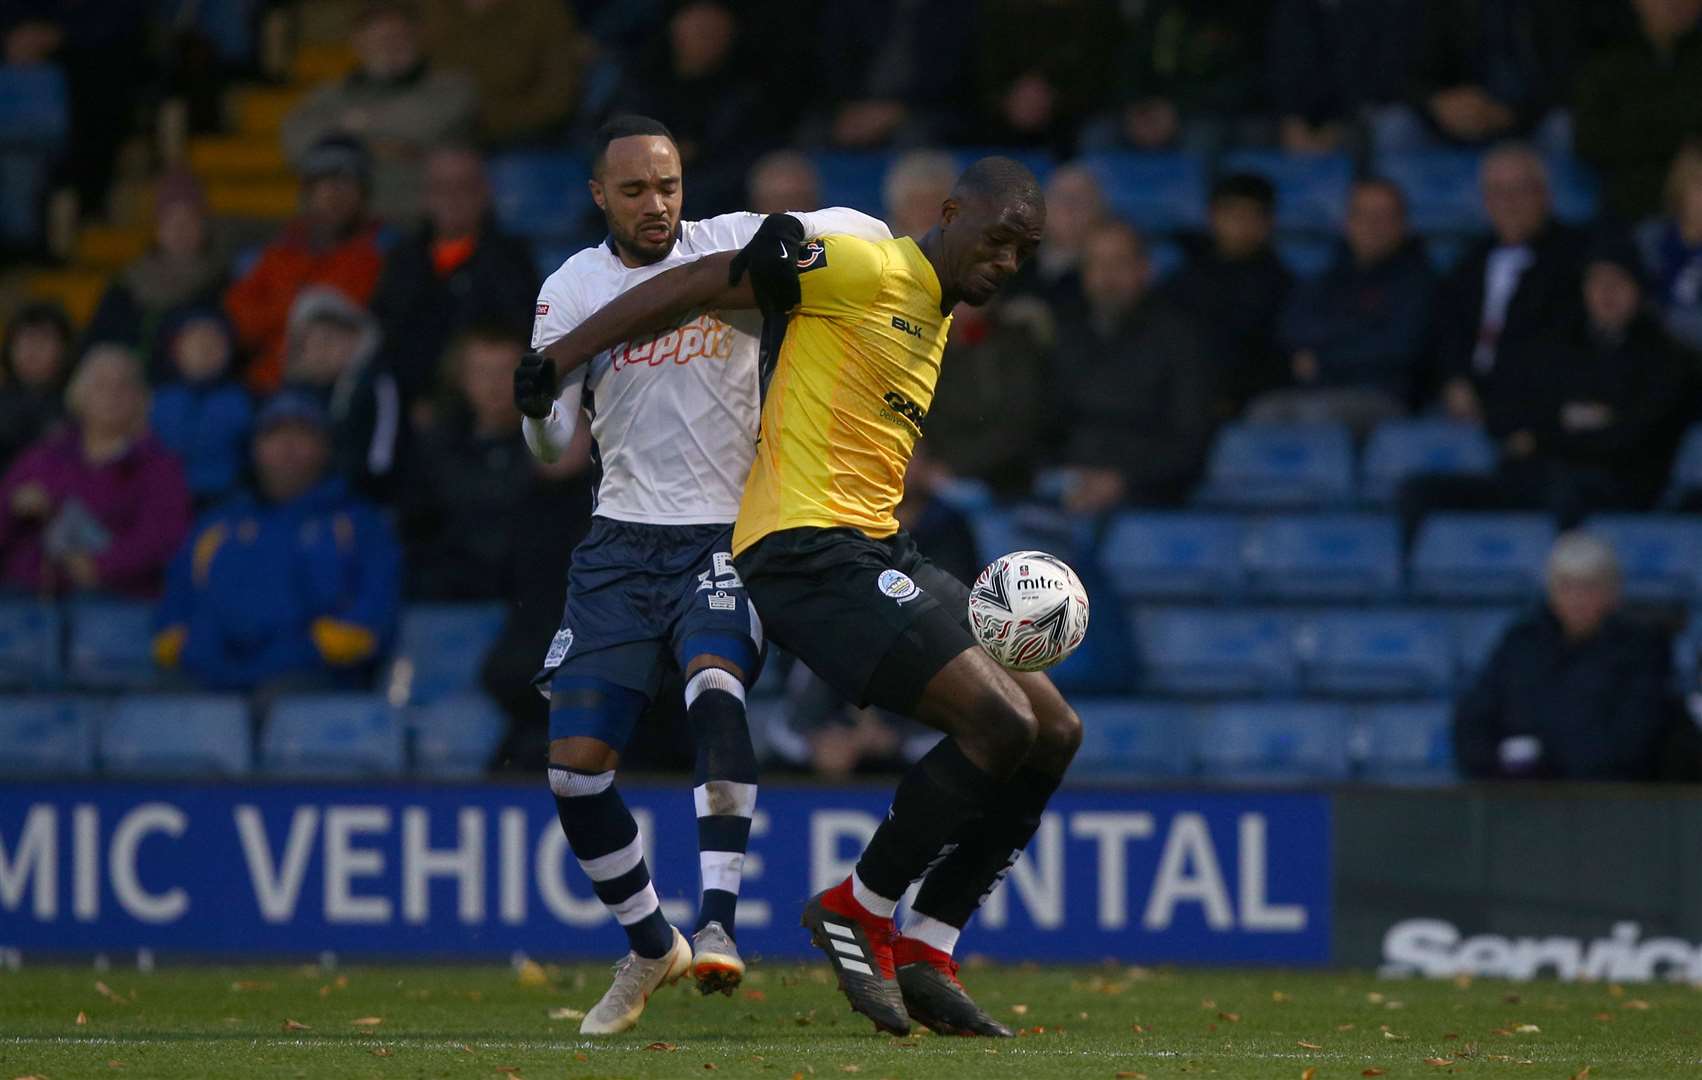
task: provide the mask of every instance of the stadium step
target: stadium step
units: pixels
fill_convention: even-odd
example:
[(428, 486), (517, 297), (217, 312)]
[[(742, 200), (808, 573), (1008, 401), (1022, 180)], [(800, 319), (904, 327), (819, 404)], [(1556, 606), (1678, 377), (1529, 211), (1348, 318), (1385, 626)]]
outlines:
[(91, 224), (80, 229), (75, 248), (74, 261), (78, 268), (111, 272), (122, 268), (145, 253), (151, 241), (151, 233), (144, 227), (126, 227), (109, 225)]
[(276, 179), (287, 175), (287, 165), (278, 139), (274, 136), (207, 137), (192, 139), (189, 149), (189, 162), (192, 170), (206, 182), (230, 178)]
[(355, 67), (356, 59), (353, 47), (341, 42), (322, 42), (302, 45), (298, 48), (290, 66), (290, 73), (295, 82), (312, 85), (344, 77)]
[(30, 276), (26, 290), (32, 298), (55, 301), (63, 306), (76, 326), (86, 325), (95, 310), (106, 284), (107, 274), (98, 270), (78, 269), (43, 271)]
[(208, 184), (208, 199), (212, 212), (217, 216), (281, 221), (293, 216), (297, 212), (299, 198), (298, 185), (294, 179), (280, 178), (268, 178), (256, 180), (219, 180)]
[(228, 107), (235, 130), (249, 136), (265, 136), (275, 138), (286, 116), (305, 96), (302, 90), (294, 88), (283, 89), (264, 87), (251, 87), (233, 91), (228, 100)]

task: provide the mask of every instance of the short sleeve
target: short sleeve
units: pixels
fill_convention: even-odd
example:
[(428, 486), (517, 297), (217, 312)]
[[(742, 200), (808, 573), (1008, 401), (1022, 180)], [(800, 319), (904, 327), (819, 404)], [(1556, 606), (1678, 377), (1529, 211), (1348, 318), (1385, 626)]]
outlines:
[(795, 310), (796, 314), (838, 317), (861, 314), (880, 289), (885, 263), (883, 252), (874, 244), (846, 235), (834, 235), (805, 243), (799, 259), (800, 302)]
[(531, 348), (535, 351), (543, 349), (559, 340), (576, 327), (585, 317), (576, 291), (569, 287), (570, 276), (565, 267), (544, 282), (536, 303), (531, 342)]

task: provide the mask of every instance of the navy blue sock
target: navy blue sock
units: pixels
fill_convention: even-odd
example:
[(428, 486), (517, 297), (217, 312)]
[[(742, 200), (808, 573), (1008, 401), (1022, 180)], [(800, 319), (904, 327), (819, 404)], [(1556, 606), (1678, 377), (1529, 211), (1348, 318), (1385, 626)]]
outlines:
[(637, 824), (613, 784), (614, 772), (588, 773), (553, 765), (549, 769), (550, 786), (556, 797), (559, 818), (574, 855), (593, 884), (595, 893), (626, 931), (632, 950), (644, 958), (661, 958), (672, 948), (674, 931), (662, 913), (645, 861)]
[(713, 921), (720, 922), (729, 935), (736, 934), (735, 918), (737, 899), (757, 792), (757, 767), (747, 721), (742, 683), (727, 671), (711, 668), (697, 672), (686, 685), (685, 700), (697, 750), (693, 797), (697, 814), (702, 888), (696, 930)]

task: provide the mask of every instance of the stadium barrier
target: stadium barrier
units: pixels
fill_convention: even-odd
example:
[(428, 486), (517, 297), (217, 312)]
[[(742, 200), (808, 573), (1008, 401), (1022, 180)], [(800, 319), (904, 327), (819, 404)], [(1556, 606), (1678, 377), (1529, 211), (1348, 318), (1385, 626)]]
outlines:
[[(964, 952), (1007, 961), (1115, 961), (1138, 964), (1377, 968), (1398, 975), (1702, 980), (1702, 799), (1668, 789), (1496, 788), (1315, 792), (1068, 790), (1057, 797), (1033, 845), (966, 934)], [(0, 958), (147, 951), (162, 959), (338, 956), (500, 960), (520, 951), (541, 959), (607, 959), (621, 938), (566, 848), (549, 799), (535, 785), (372, 786), (105, 783), (0, 785)], [(885, 790), (773, 786), (762, 791), (740, 905), (740, 941), (749, 955), (779, 959), (811, 955), (795, 919), (807, 895), (841, 878), (887, 808)], [(640, 821), (668, 916), (689, 926), (698, 876), (690, 791), (681, 786), (627, 785), (622, 790)]]

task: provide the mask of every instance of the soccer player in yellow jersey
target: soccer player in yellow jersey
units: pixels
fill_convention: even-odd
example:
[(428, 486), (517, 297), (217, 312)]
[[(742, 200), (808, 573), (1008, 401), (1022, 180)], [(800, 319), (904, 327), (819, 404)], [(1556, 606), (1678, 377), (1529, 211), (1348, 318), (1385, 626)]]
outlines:
[[(885, 1031), (907, 1033), (911, 1017), (943, 1033), (1010, 1035), (968, 998), (951, 957), (959, 931), (1025, 848), (1080, 742), (1080, 722), (1044, 674), (1008, 672), (977, 646), (967, 626), (967, 589), (920, 554), (895, 520), (905, 469), (931, 404), (952, 311), (958, 303), (985, 304), (1035, 250), (1044, 226), (1045, 206), (1032, 173), (1013, 159), (982, 158), (963, 173), (927, 235), (873, 243), (839, 235), (806, 244), (796, 219), (773, 215), (738, 256), (713, 255), (657, 276), (609, 303), (544, 354), (570, 368), (615, 341), (664, 326), (701, 309), (760, 307), (772, 318), (787, 317), (765, 398), (755, 461), (747, 480), (733, 541), (734, 563), (772, 638), (804, 661), (846, 698), (913, 716), (948, 735), (903, 777), (889, 813), (848, 879), (809, 901), (803, 923), (832, 963), (851, 1005)], [(925, 879), (901, 934), (892, 922), (897, 900), (919, 876)]]

